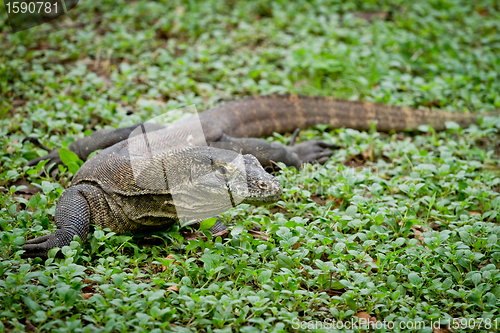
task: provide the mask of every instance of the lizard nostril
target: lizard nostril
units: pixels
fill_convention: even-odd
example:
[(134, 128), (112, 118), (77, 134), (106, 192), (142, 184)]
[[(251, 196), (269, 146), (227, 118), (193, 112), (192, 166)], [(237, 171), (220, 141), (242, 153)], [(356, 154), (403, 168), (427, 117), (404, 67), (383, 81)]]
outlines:
[(262, 182), (260, 182), (259, 185), (260, 188), (263, 189), (268, 189), (269, 187), (266, 183)]

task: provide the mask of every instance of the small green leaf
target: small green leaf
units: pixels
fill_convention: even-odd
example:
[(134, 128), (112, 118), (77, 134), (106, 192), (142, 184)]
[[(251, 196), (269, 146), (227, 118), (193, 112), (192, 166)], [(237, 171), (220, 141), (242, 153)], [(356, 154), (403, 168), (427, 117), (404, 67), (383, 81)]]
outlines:
[(65, 166), (67, 166), (69, 171), (74, 174), (78, 171), (80, 166), (75, 162), (70, 162), (70, 163)]
[(476, 272), (472, 276), (472, 280), (474, 284), (475, 285), (477, 286), (481, 280), (481, 274)]
[(408, 278), (411, 283), (416, 286), (420, 286), (422, 282), (422, 281), (418, 274), (414, 272), (410, 272), (412, 273), (408, 274)]
[(496, 286), (491, 292), (498, 298), (500, 298), (500, 286)]
[(79, 168), (83, 163), (76, 154), (68, 149), (63, 147), (59, 149), (59, 156), (63, 164), (67, 167), (68, 167), (68, 170), (74, 174), (78, 171)]
[(15, 238), (12, 242), (12, 244), (19, 246), (24, 244), (25, 242), (25, 238), (21, 236), (19, 236)]
[(217, 221), (217, 217), (213, 217), (204, 220), (200, 223), (199, 230), (207, 230), (214, 226)]
[(22, 155), (25, 159), (30, 160), (34, 159), (38, 157), (38, 154), (34, 151), (30, 151), (28, 152), (22, 154)]
[(357, 212), (357, 207), (354, 205), (349, 206), (346, 210), (346, 214), (349, 216), (354, 217)]
[(405, 244), (406, 240), (403, 238), (400, 237), (395, 240), (395, 244), (398, 246), (401, 246)]
[(235, 269), (234, 273), (237, 274), (245, 268), (247, 267), (247, 263), (245, 262), (240, 264), (235, 268)]
[(340, 281), (336, 280), (332, 280), (331, 285), (330, 283), (330, 288), (336, 290), (343, 289), (344, 287), (344, 286)]
[(460, 128), (460, 125), (457, 123), (453, 121), (447, 121), (446, 123), (445, 121), (445, 126), (447, 129), (451, 129), (456, 130)]
[(38, 276), (38, 280), (45, 286), (49, 286), (50, 283), (49, 280), (48, 276), (42, 274)]
[(336, 252), (343, 252), (344, 248), (345, 250), (346, 244), (342, 242), (338, 242), (340, 243), (335, 244), (334, 248)]
[(437, 169), (435, 165), (431, 164), (428, 164), (424, 163), (417, 166), (418, 170), (424, 170), (429, 171), (435, 173), (437, 173)]
[(261, 284), (265, 284), (270, 278), (272, 274), (272, 271), (270, 270), (266, 270), (262, 271), (258, 278), (258, 280)]
[(347, 300), (346, 301), (347, 305), (352, 309), (350, 310), (357, 311), (358, 306), (357, 302), (353, 298), (349, 297), (345, 299)]
[(410, 190), (409, 186), (408, 186), (405, 184), (401, 184), (400, 186), (399, 184), (399, 189), (405, 193), (408, 193)]
[(48, 194), (53, 190), (55, 186), (50, 182), (46, 181), (42, 181), (42, 189), (43, 193), (47, 195)]
[(244, 227), (245, 226), (241, 223), (238, 223), (231, 231), (231, 235), (234, 236), (238, 235), (243, 231)]
[(25, 119), (21, 125), (21, 128), (23, 132), (27, 135), (29, 135), (31, 134), (33, 129), (33, 125), (32, 120), (26, 119), (25, 117)]
[(30, 297), (28, 296), (23, 297), (23, 299), (24, 302), (31, 311), (33, 312), (37, 311), (41, 309), (40, 305), (36, 302)]
[(290, 269), (294, 267), (295, 265), (295, 264), (292, 259), (288, 256), (284, 254), (279, 254), (278, 256), (277, 254), (278, 267), (281, 268), (288, 268)]
[(470, 233), (467, 231), (459, 231), (460, 238), (467, 244), (471, 244), (472, 243), (472, 239)]
[(424, 132), (429, 132), (429, 126), (427, 125), (419, 125), (418, 128), (419, 131)]
[(87, 158), (87, 160), (91, 160), (89, 159), (91, 158), (95, 155), (96, 155), (102, 151), (102, 149), (98, 149), (100, 150), (93, 151)]
[(18, 205), (14, 204), (10, 207), (9, 206), (8, 212), (10, 216), (14, 216), (17, 210), (17, 206)]
[(56, 247), (51, 249), (48, 252), (48, 256), (49, 260), (51, 258), (55, 258), (56, 254), (60, 251), (60, 248)]
[(41, 322), (46, 320), (47, 319), (47, 315), (45, 311), (44, 311), (38, 310), (40, 311), (36, 311), (35, 316), (36, 314), (37, 320)]

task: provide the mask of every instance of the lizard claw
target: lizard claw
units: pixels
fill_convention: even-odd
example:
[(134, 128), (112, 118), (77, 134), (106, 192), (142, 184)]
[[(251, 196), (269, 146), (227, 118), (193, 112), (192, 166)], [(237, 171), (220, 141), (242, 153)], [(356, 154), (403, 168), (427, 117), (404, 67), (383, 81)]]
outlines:
[(48, 252), (53, 248), (57, 247), (61, 248), (64, 246), (69, 246), (72, 240), (75, 233), (71, 230), (67, 229), (58, 229), (52, 234), (46, 235), (35, 238), (27, 241), (21, 248), (26, 251), (20, 256), (23, 258), (31, 258), (40, 257), (44, 259), (48, 258)]
[(41, 161), (43, 161), (48, 159), (51, 161), (46, 165), (54, 164), (54, 166), (57, 165), (63, 165), (63, 164), (59, 156), (59, 154), (58, 150), (56, 150), (44, 156), (36, 158), (31, 160), (26, 163), (27, 166), (35, 166)]
[(48, 252), (53, 247), (57, 246), (57, 240), (54, 234), (47, 235), (32, 239), (27, 241), (22, 247), (25, 252), (20, 256), (23, 258), (34, 258), (36, 257), (47, 258)]
[(40, 148), (49, 152), (47, 155), (36, 158), (31, 160), (26, 163), (26, 166), (31, 167), (36, 166), (40, 161), (49, 160), (49, 161), (41, 171), (40, 169), (40, 174), (46, 173), (54, 178), (55, 178), (59, 172), (57, 165), (64, 165), (60, 158), (58, 149), (51, 150), (40, 143), (37, 138), (28, 137), (23, 140), (23, 143), (27, 142), (31, 142), (36, 146)]
[(62, 163), (62, 162), (59, 157), (58, 149), (52, 150), (48, 148), (41, 143), (38, 138), (29, 137), (25, 137), (22, 142), (23, 144), (27, 142), (29, 142), (42, 149), (48, 152), (48, 154), (44, 156), (36, 158), (27, 162), (26, 165), (29, 166), (35, 166), (41, 161), (49, 159), (57, 165)]
[(332, 149), (340, 148), (337, 145), (319, 140), (313, 140), (309, 141), (303, 142), (289, 148), (297, 154), (302, 164), (303, 163), (316, 163), (324, 164), (333, 154)]
[(40, 162), (48, 159), (50, 161), (39, 171), (40, 175), (46, 174), (55, 179), (56, 179), (59, 173), (58, 165), (64, 166), (64, 165), (59, 156), (58, 150), (54, 150), (50, 154), (40, 157), (36, 158), (27, 162), (26, 165), (30, 167), (35, 166)]

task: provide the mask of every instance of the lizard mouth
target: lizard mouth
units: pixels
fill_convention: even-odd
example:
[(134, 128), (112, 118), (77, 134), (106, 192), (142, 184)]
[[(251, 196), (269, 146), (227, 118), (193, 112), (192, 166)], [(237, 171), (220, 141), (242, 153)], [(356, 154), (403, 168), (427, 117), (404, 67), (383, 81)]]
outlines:
[(281, 185), (277, 179), (269, 175), (269, 178), (256, 184), (258, 185), (248, 187), (248, 193), (246, 197), (243, 202), (246, 203), (256, 205), (261, 205), (273, 203), (277, 201), (281, 198), (282, 194), (282, 189)]
[(233, 196), (232, 192), (229, 186), (227, 185), (226, 185), (228, 192), (231, 203), (231, 204), (233, 208), (236, 207), (236, 206)]
[(265, 171), (255, 157), (251, 155), (244, 155), (245, 167), (245, 171), (239, 181), (230, 183), (230, 196), (232, 204), (245, 203), (255, 205), (261, 205), (273, 203), (279, 200), (282, 194), (282, 187), (278, 179)]

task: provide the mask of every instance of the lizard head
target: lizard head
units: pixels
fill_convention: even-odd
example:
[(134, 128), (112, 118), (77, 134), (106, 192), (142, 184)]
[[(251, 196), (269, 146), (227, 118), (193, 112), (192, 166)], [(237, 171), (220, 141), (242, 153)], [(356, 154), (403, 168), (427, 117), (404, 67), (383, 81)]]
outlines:
[(260, 205), (272, 203), (278, 201), (282, 195), (282, 187), (278, 179), (265, 171), (255, 156), (251, 155), (243, 155), (245, 162), (247, 193), (246, 197), (242, 202), (254, 205)]
[(266, 204), (275, 202), (281, 198), (282, 192), (282, 187), (278, 180), (264, 170), (254, 155), (242, 155), (228, 150), (206, 147), (204, 149), (209, 158), (200, 163), (195, 164), (192, 170), (197, 169), (194, 173), (197, 175), (196, 180), (192, 182), (197, 184), (198, 189), (202, 189), (210, 198), (218, 197), (222, 200), (229, 200), (233, 207), (241, 203), (246, 203), (256, 205)]
[(260, 205), (276, 202), (281, 198), (282, 188), (278, 179), (267, 173), (253, 155), (242, 155), (233, 151), (204, 146), (176, 149), (153, 156), (149, 158), (139, 159), (140, 169), (131, 164), (135, 183), (139, 187), (154, 193), (171, 195), (173, 202), (166, 201), (166, 204), (174, 204), (178, 219), (203, 219), (219, 214), (241, 203)]

